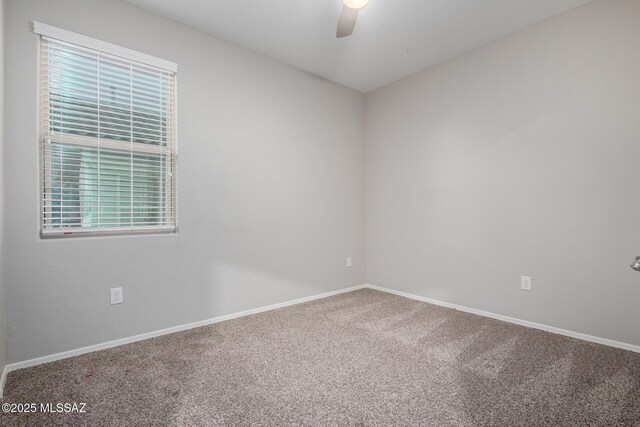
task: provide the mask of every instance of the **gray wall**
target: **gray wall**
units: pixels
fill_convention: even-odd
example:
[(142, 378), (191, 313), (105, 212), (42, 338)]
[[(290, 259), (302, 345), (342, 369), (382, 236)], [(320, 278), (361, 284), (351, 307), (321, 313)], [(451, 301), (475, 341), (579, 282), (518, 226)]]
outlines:
[[(360, 93), (329, 82), (118, 1), (55, 0), (11, 0), (7, 2), (6, 85), (6, 160), (6, 218), (6, 279), (8, 307), (8, 362), (15, 362), (217, 316), (364, 283), (364, 97)], [(29, 30), (34, 19), (179, 63), (179, 234), (170, 236), (79, 238), (60, 240), (41, 240), (38, 233), (37, 36)], [(124, 286), (124, 305), (109, 306), (109, 287)], [(353, 256), (354, 267), (345, 269), (346, 256)]]
[[(6, 183), (4, 236), (6, 269), (0, 280), (6, 286), (9, 362), (14, 362), (363, 283), (366, 221), (367, 282), (489, 311), (634, 344), (640, 344), (640, 276), (627, 267), (640, 246), (636, 224), (640, 217), (638, 145), (640, 138), (640, 24), (639, 0), (603, 0), (577, 9), (394, 84), (364, 97), (360, 94), (120, 2), (104, 0), (8, 0), (6, 10), (6, 133), (4, 177)], [(179, 235), (41, 240), (38, 234), (37, 43), (28, 22), (37, 20), (171, 60), (179, 63), (180, 229)], [(125, 304), (109, 306), (108, 288), (124, 286)], [(521, 274), (533, 275), (533, 293), (518, 289)], [(346, 256), (354, 256), (354, 268), (344, 268)], [(365, 105), (367, 145), (365, 157)]]
[[(3, 279), (4, 263), (4, 227), (3, 222), (4, 218), (3, 214), (4, 210), (4, 194), (3, 190), (4, 186), (3, 175), (4, 166), (3, 161), (4, 139), (4, 43), (4, 16), (5, 0), (0, 0), (0, 170), (0, 266), (0, 375), (6, 364), (6, 331), (5, 300), (4, 296), (5, 292), (5, 283)], [(2, 394), (2, 390), (0, 390), (0, 395)]]
[[(367, 282), (432, 298), (637, 345), (640, 341), (640, 275), (628, 267), (640, 248), (640, 194), (640, 0), (607, 0), (591, 3), (374, 92), (366, 97), (367, 159)], [(520, 275), (533, 275), (533, 293), (520, 291)]]

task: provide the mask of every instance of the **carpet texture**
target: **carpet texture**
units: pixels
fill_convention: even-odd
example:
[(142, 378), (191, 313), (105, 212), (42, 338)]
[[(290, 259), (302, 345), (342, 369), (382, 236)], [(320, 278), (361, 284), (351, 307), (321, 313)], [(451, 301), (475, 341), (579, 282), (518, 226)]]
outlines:
[(9, 373), (4, 403), (87, 402), (85, 414), (3, 414), (0, 419), (4, 425), (84, 425), (143, 426), (147, 425), (258, 426), (377, 426), (397, 425), (426, 426), (640, 426), (640, 355), (367, 289), (135, 343)]

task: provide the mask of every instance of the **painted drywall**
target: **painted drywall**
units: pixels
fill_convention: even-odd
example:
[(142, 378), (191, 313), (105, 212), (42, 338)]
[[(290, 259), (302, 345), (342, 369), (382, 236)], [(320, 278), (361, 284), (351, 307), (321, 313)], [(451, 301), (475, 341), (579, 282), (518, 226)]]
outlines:
[[(364, 283), (364, 95), (227, 43), (117, 0), (8, 0), (6, 10), (6, 102), (12, 107), (6, 111), (5, 178), (7, 183), (5, 220), (7, 309), (8, 333), (8, 362), (16, 362), (156, 330), (339, 289)], [(38, 198), (37, 70), (38, 38), (30, 29), (30, 22), (35, 20), (104, 40), (178, 63), (179, 169), (179, 231), (177, 235), (83, 238), (44, 240), (39, 239)], [(124, 305), (109, 306), (109, 287), (124, 287)], [(346, 256), (353, 256), (354, 267), (345, 268)]]
[[(640, 0), (604, 0), (588, 4), (367, 95), (366, 99), (367, 279), (369, 283), (495, 313), (632, 344), (640, 345), (640, 275), (628, 266), (639, 252), (640, 182)], [(532, 275), (533, 292), (520, 291), (520, 275)]]
[[(4, 235), (3, 231), (4, 194), (3, 189), (4, 185), (3, 178), (3, 172), (0, 170), (0, 373), (3, 373), (6, 363), (6, 320), (5, 297), (5, 283), (3, 279), (4, 261)], [(0, 169), (4, 170), (3, 158), (4, 144), (4, 62), (4, 18), (5, 0), (0, 0)], [(0, 396), (1, 398), (3, 385), (0, 381)]]

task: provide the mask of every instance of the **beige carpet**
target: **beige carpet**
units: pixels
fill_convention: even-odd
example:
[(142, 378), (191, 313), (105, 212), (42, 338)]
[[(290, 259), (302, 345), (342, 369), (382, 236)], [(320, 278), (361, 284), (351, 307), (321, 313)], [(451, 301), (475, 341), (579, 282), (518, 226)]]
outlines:
[(326, 299), (199, 328), (10, 373), (5, 390), (5, 403), (86, 402), (87, 414), (4, 414), (0, 419), (5, 425), (87, 425), (142, 426), (146, 425), (263, 426), (316, 425), (530, 426), (558, 425), (640, 426), (640, 355), (435, 306), (372, 290), (362, 290)]

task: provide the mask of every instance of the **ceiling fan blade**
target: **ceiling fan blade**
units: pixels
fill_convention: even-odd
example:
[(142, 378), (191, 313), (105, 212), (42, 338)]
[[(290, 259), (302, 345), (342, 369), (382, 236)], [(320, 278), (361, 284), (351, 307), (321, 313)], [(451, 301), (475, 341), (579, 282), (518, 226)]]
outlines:
[(350, 36), (353, 32), (356, 22), (358, 14), (358, 9), (352, 9), (344, 5), (339, 18), (336, 35), (337, 38), (341, 38), (343, 37)]

